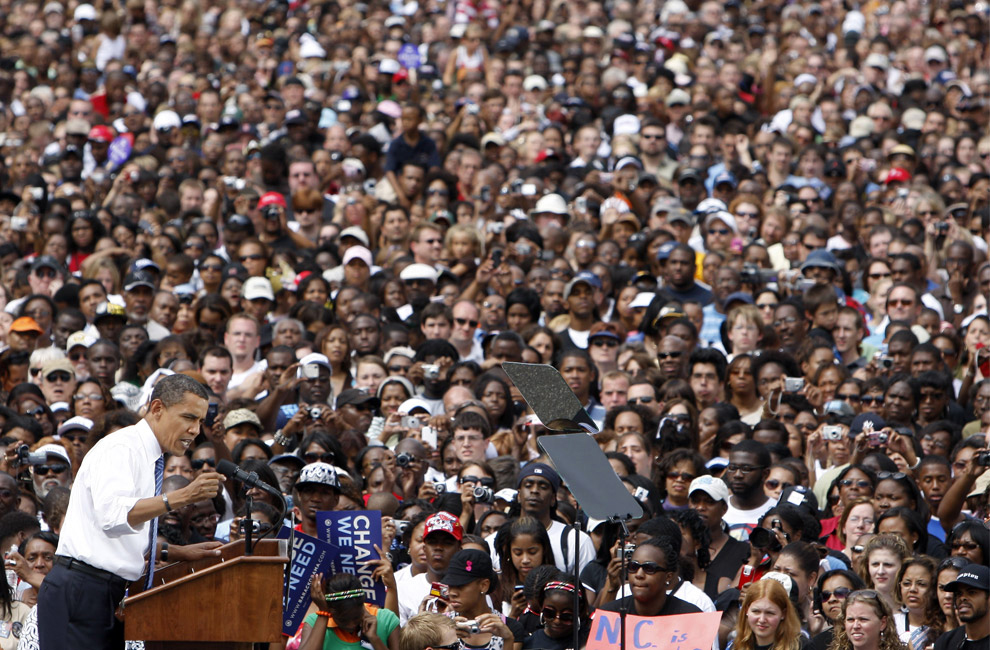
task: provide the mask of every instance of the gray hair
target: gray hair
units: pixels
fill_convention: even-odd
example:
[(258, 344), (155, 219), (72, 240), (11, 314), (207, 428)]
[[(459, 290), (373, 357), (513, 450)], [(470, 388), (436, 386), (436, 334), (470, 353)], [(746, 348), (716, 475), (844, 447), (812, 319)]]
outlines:
[(287, 326), (293, 326), (301, 335), (305, 335), (305, 326), (300, 320), (292, 318), (286, 318), (279, 321), (274, 325), (273, 330), (276, 333)]
[(195, 379), (183, 374), (174, 374), (162, 378), (158, 381), (153, 390), (149, 401), (161, 400), (165, 407), (172, 407), (182, 401), (187, 393), (191, 393), (208, 401), (209, 397), (206, 387)]

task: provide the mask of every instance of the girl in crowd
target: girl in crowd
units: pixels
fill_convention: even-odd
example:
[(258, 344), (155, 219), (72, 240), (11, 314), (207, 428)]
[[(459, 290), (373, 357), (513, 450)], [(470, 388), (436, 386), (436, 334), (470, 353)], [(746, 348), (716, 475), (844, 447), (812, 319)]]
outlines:
[(800, 650), (802, 637), (797, 612), (786, 591), (779, 581), (764, 578), (749, 586), (743, 599), (736, 627), (736, 635), (731, 647), (735, 650)]
[(889, 534), (882, 534), (870, 539), (864, 550), (858, 572), (868, 587), (877, 591), (884, 600), (885, 604), (888, 608), (893, 608), (895, 600), (896, 578), (902, 566), (911, 553), (905, 541), (900, 536)]
[(862, 589), (854, 592), (848, 596), (844, 604), (839, 622), (836, 626), (833, 640), (827, 650), (907, 650), (898, 637), (890, 607), (882, 596), (872, 589)]
[(494, 547), (498, 556), (501, 570), (501, 584), (500, 593), (503, 613), (518, 620), (527, 606), (522, 586), (533, 569), (542, 565), (555, 563), (551, 543), (545, 527), (539, 522), (529, 517), (522, 517), (502, 526), (496, 535)]
[[(559, 572), (543, 588), (540, 600), (540, 620), (543, 626), (528, 637), (523, 645), (524, 650), (574, 650), (574, 626), (579, 625), (579, 648), (584, 646), (591, 628), (587, 605), (580, 591), (565, 574)], [(575, 611), (575, 596), (576, 592), (578, 600), (578, 611)]]
[(835, 569), (822, 574), (815, 589), (814, 602), (815, 611), (820, 613), (826, 628), (811, 639), (811, 647), (815, 650), (825, 650), (833, 639), (836, 624), (840, 616), (843, 603), (851, 592), (865, 588), (862, 579), (852, 571), (844, 569)]
[[(498, 578), (493, 568), (489, 554), (483, 551), (469, 549), (458, 551), (451, 559), (443, 580), (448, 588), (450, 615), (458, 626), (458, 634), (464, 648), (494, 650), (510, 649), (521, 650), (525, 633), (521, 625), (514, 619), (505, 617), (489, 606), (486, 597), (498, 589)], [(469, 621), (475, 621), (478, 626), (474, 629), (465, 625)]]
[[(312, 576), (311, 598), (318, 612), (307, 615), (301, 628), (298, 644), (293, 645), (294, 638), (287, 644), (287, 649), (308, 650), (319, 650), (370, 647), (376, 650), (399, 650), (399, 617), (388, 608), (381, 609), (365, 602), (365, 591), (357, 575), (339, 573), (324, 582), (322, 573)], [(391, 592), (395, 587), (390, 567), (386, 570), (381, 565), (374, 573), (387, 572), (392, 579)]]

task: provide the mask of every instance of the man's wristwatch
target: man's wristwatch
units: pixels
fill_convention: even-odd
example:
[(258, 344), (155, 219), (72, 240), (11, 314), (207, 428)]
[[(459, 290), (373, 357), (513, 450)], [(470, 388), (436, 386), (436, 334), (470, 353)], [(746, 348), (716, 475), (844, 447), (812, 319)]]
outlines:
[(169, 502), (169, 500), (167, 494), (163, 493), (161, 495), (163, 499), (164, 504), (166, 508), (169, 513), (173, 512), (173, 510)]

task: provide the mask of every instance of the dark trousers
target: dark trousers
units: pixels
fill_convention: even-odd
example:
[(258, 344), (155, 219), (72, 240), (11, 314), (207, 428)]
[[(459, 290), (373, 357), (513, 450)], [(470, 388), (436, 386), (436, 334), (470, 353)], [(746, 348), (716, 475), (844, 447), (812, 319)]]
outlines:
[(40, 650), (124, 650), (124, 623), (116, 618), (115, 613), (128, 584), (120, 578), (111, 579), (94, 576), (56, 564), (43, 581), (38, 597), (38, 623)]

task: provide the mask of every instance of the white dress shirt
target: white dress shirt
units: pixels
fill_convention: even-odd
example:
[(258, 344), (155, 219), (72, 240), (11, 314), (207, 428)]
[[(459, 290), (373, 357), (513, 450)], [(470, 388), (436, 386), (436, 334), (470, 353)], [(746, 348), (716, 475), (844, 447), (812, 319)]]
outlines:
[(144, 522), (133, 528), (128, 522), (128, 514), (140, 499), (153, 497), (155, 493), (155, 462), (163, 453), (159, 443), (146, 420), (142, 420), (137, 424), (120, 430), (100, 440), (86, 456), (75, 479), (59, 540), (57, 554), (73, 558), (132, 581), (141, 577), (146, 565), (145, 554), (149, 549), (150, 522)]

